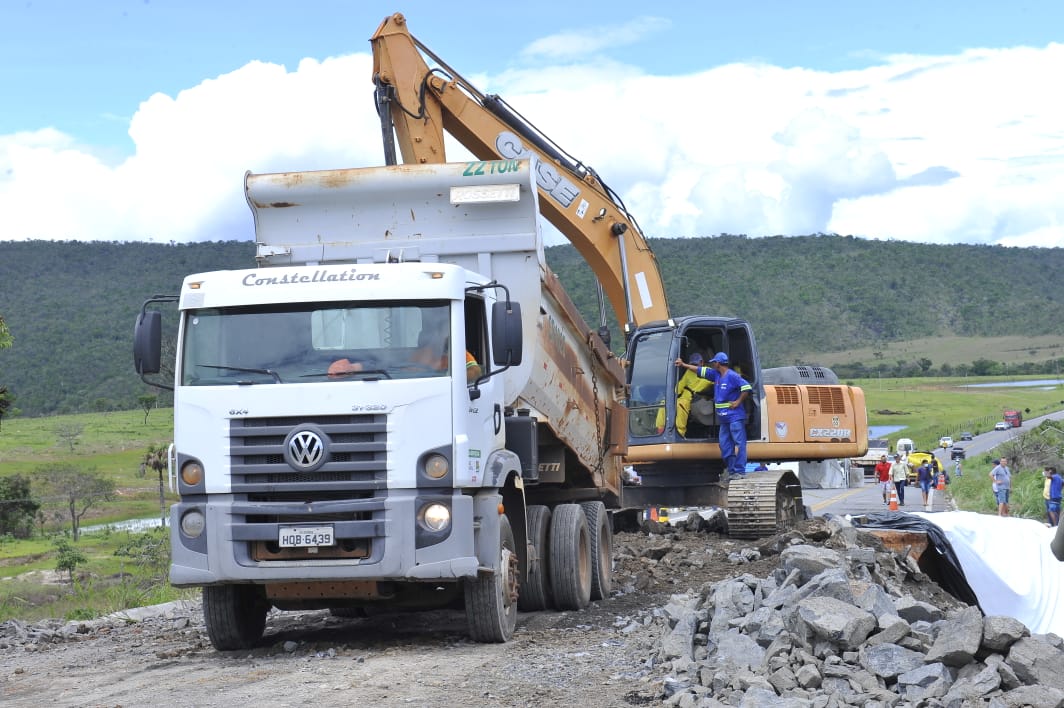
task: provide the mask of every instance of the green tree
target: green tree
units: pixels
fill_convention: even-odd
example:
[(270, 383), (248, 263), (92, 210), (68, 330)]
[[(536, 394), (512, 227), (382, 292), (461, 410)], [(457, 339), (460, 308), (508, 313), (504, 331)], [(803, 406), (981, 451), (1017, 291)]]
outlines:
[(134, 572), (154, 582), (165, 583), (169, 566), (170, 554), (169, 534), (165, 528), (161, 527), (148, 530), (142, 533), (130, 534), (128, 541), (114, 551), (114, 556), (133, 559), (135, 568)]
[(9, 476), (0, 478), (0, 536), (8, 534), (16, 538), (26, 539), (32, 536), (35, 518), (41, 504), (31, 496), (30, 478), (19, 474)]
[(73, 584), (73, 575), (78, 565), (82, 564), (87, 560), (84, 554), (70, 543), (66, 538), (59, 537), (53, 543), (56, 549), (56, 571), (68, 573), (69, 582)]
[[(2, 421), (4, 417), (11, 409), (13, 405), (13, 395), (9, 393), (7, 386), (0, 386), (0, 430), (2, 430)], [(10, 347), (13, 342), (10, 332), (1, 314), (0, 316), (0, 350)]]
[(84, 432), (84, 425), (73, 423), (63, 423), (55, 426), (54, 431), (58, 439), (67, 444), (71, 453), (73, 453), (79, 437)]
[(98, 474), (93, 470), (83, 471), (72, 465), (61, 463), (52, 463), (35, 469), (36, 477), (41, 480), (55, 498), (65, 505), (71, 522), (72, 537), (75, 542), (79, 541), (81, 520), (86, 512), (94, 505), (113, 498), (115, 491), (115, 485), (113, 481)]
[(13, 338), (4, 320), (2, 315), (0, 315), (0, 349), (9, 348), (13, 343)]
[(156, 405), (159, 396), (152, 394), (142, 394), (137, 397), (138, 403), (144, 412), (144, 419), (143, 424), (147, 424), (149, 414), (152, 408)]
[(0, 430), (2, 430), (2, 420), (7, 414), (13, 410), (14, 400), (14, 396), (8, 390), (7, 386), (0, 386)]

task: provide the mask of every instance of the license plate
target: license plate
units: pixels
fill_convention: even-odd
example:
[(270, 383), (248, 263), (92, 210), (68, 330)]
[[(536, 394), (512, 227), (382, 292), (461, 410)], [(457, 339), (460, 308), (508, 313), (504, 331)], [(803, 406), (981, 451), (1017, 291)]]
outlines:
[(308, 547), (329, 546), (336, 545), (332, 526), (307, 526), (305, 527), (279, 527), (278, 546), (287, 548), (298, 547)]

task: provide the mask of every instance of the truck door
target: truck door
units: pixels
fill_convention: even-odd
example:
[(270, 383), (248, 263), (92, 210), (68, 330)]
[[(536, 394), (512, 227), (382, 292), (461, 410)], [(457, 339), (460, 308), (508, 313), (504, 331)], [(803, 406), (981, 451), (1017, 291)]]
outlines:
[(465, 388), (456, 405), (465, 408), (467, 416), (466, 427), (468, 450), (466, 460), (457, 460), (457, 471), (459, 478), (465, 477), (472, 485), (493, 484), (492, 480), (484, 480), (484, 466), (490, 453), (502, 445), (502, 433), (504, 380), (500, 376), (485, 377), (491, 366), (485, 299), (470, 292), (464, 304), (464, 341), (453, 353), (455, 363), (454, 374), (459, 386)]

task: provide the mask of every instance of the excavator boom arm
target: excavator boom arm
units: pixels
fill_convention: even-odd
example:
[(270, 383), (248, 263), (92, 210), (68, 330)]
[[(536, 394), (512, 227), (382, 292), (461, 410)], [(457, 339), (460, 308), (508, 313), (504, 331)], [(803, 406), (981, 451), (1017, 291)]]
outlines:
[[(542, 213), (575, 247), (597, 276), (618, 320), (628, 333), (644, 323), (669, 319), (666, 296), (657, 261), (634, 219), (591, 169), (571, 160), (496, 97), (484, 96), (412, 36), (401, 13), (385, 18), (371, 39), (379, 108), (389, 112), (404, 162), (417, 164), (446, 162), (444, 132), (449, 133), (480, 160), (537, 159), (536, 176)], [(430, 69), (423, 56), (429, 55), (442, 69)]]

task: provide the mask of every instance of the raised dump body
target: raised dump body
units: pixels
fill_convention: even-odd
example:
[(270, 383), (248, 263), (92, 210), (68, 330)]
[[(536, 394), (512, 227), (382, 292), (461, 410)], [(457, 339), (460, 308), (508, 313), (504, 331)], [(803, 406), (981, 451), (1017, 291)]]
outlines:
[[(464, 600), (471, 636), (480, 641), (507, 641), (518, 609), (579, 608), (609, 592), (611, 539), (606, 508), (618, 506), (627, 422), (622, 370), (588, 329), (544, 263), (534, 176), (528, 160), (247, 175), (246, 194), (256, 225), (258, 269), (192, 274), (182, 286), (175, 379), (175, 452), (181, 501), (172, 508), (172, 583), (203, 588), (208, 632), (216, 648), (243, 648), (259, 641), (268, 608), (355, 608), (378, 604), (433, 608)], [(160, 312), (148, 309), (139, 318), (134, 357), (142, 374), (158, 371)]]

